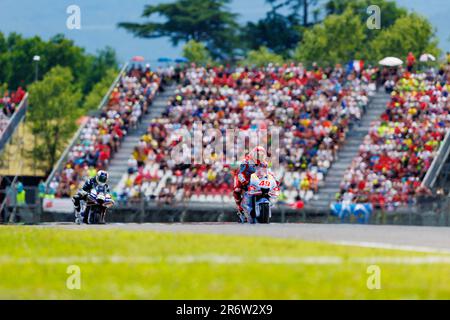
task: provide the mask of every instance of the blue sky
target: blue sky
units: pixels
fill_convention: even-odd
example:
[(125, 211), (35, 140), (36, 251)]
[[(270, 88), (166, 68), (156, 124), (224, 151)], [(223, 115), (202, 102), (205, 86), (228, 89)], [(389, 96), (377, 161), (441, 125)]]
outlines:
[[(38, 35), (46, 39), (57, 33), (63, 33), (68, 37), (75, 40), (78, 45), (85, 47), (88, 52), (93, 52), (108, 45), (116, 49), (120, 60), (126, 60), (135, 55), (141, 55), (152, 61), (161, 56), (175, 58), (180, 55), (180, 48), (174, 48), (167, 39), (138, 39), (121, 29), (116, 29), (116, 23), (124, 21), (139, 21), (144, 5), (162, 2), (169, 2), (172, 0), (131, 0), (127, 1), (117, 0), (0, 0), (0, 31), (7, 33), (14, 31), (29, 36)], [(437, 34), (440, 40), (440, 46), (445, 50), (450, 50), (450, 30), (448, 21), (450, 14), (450, 2), (446, 0), (396, 0), (400, 5), (417, 12), (427, 17), (437, 29)], [(264, 0), (233, 0), (230, 9), (240, 15), (239, 22), (255, 21), (264, 16), (270, 7)], [(74, 3), (81, 8), (81, 30), (67, 30), (66, 25), (67, 14), (66, 8)]]

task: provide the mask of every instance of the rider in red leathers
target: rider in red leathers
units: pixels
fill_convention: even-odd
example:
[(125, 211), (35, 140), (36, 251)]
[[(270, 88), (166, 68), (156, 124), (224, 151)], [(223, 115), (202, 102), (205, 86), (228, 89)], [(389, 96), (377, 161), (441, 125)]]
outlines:
[(256, 172), (257, 168), (263, 163), (266, 163), (267, 155), (266, 151), (263, 147), (259, 146), (253, 149), (251, 153), (244, 157), (238, 169), (235, 174), (234, 181), (233, 193), (234, 197), (238, 210), (238, 215), (241, 221), (241, 222), (245, 222), (244, 210), (242, 207), (242, 200), (244, 192), (246, 191), (249, 183), (251, 175)]

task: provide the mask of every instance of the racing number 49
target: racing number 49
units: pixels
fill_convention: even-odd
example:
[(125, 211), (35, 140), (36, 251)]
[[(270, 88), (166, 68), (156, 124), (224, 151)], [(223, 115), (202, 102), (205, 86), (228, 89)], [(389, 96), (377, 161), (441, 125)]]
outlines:
[(261, 182), (260, 180), (259, 186), (263, 186), (270, 187), (270, 181), (266, 180), (262, 180)]

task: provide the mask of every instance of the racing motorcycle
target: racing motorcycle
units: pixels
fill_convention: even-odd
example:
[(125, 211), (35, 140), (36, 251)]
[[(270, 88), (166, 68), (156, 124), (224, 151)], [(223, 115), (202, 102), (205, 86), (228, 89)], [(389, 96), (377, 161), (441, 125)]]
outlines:
[[(105, 190), (105, 186), (98, 185), (95, 189), (94, 187), (87, 196), (86, 202), (84, 205), (84, 215), (88, 214), (88, 219), (87, 217), (88, 224), (104, 224), (107, 209), (114, 205), (114, 201), (109, 193)], [(82, 217), (76, 217), (76, 223), (81, 224), (82, 222)]]
[(273, 206), (279, 195), (280, 190), (274, 177), (271, 173), (269, 173), (267, 168), (259, 168), (256, 172), (251, 175), (249, 184), (247, 190), (244, 195), (244, 213), (250, 223), (262, 223), (266, 224), (270, 223), (271, 215), (272, 217), (271, 209)]

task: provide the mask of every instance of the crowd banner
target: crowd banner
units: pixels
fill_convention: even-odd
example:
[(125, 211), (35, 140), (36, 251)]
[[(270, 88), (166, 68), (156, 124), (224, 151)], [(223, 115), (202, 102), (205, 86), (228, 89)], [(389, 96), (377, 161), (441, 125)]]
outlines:
[(340, 219), (344, 219), (352, 215), (358, 218), (358, 222), (363, 223), (369, 223), (370, 217), (373, 212), (373, 207), (371, 203), (347, 203), (343, 202), (341, 203), (332, 203), (330, 206), (331, 214), (340, 218)]
[(74, 208), (72, 200), (69, 198), (44, 198), (43, 201), (42, 206), (42, 210), (46, 212), (68, 213), (72, 213), (74, 212)]

